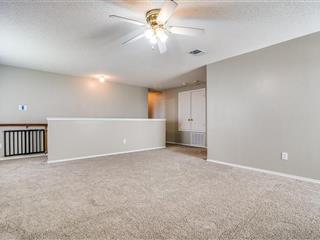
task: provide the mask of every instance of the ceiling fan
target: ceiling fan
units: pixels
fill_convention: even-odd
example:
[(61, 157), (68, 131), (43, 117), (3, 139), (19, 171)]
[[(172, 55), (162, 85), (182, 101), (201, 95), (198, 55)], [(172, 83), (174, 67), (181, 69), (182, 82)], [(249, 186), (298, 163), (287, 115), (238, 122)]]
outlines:
[(146, 23), (145, 23), (132, 19), (116, 15), (110, 15), (109, 18), (115, 18), (119, 20), (138, 25), (147, 27), (142, 33), (141, 33), (126, 41), (121, 44), (124, 45), (134, 42), (144, 37), (148, 39), (152, 45), (152, 46), (157, 45), (158, 49), (161, 54), (167, 51), (166, 43), (169, 34), (178, 34), (191, 36), (195, 36), (203, 34), (205, 30), (201, 28), (186, 27), (176, 26), (171, 26), (167, 25), (167, 22), (174, 12), (178, 5), (175, 1), (171, 0), (166, 0), (161, 9), (152, 9), (146, 12), (145, 19), (146, 17)]

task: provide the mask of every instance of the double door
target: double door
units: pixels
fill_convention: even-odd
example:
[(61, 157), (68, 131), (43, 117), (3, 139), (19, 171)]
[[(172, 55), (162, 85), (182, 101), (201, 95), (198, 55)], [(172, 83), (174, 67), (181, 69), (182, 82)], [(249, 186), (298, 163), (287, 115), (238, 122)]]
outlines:
[(183, 131), (206, 132), (206, 95), (205, 89), (199, 89), (195, 90), (188, 91), (180, 92), (178, 98), (178, 117), (179, 131)]

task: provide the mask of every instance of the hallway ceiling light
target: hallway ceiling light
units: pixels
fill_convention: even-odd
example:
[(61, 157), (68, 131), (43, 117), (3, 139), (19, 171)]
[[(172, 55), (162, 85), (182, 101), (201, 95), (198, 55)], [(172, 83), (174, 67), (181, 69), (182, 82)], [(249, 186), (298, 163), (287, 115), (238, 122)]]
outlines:
[(101, 77), (100, 75), (98, 79), (100, 83), (104, 83), (106, 79), (107, 78), (103, 75), (101, 75)]

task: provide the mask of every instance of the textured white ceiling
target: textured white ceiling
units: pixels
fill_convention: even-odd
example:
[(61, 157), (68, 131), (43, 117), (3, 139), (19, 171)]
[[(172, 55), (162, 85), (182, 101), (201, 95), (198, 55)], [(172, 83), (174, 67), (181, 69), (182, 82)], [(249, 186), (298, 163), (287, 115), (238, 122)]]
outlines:
[[(164, 88), (179, 85), (184, 77), (189, 80), (203, 77), (203, 70), (193, 71), (193, 75), (188, 77), (186, 73), (207, 64), (314, 32), (320, 31), (320, 2), (284, 1), (263, 2), (259, 1), (198, 1), (176, 0), (179, 4), (177, 11), (170, 20), (170, 24), (183, 26), (202, 27), (206, 29), (206, 35), (199, 37), (188, 37), (171, 35), (168, 41), (168, 52), (161, 56), (156, 50), (152, 50), (148, 41), (143, 39), (126, 46), (121, 46), (121, 42), (140, 31), (141, 27), (108, 18), (109, 13), (128, 17), (144, 21), (144, 15), (146, 11), (152, 8), (161, 6), (162, 1), (151, 0), (141, 1), (129, 0), (125, 1), (0, 1), (0, 63), (10, 65), (58, 73), (87, 77), (102, 74), (110, 75), (111, 80), (130, 84), (156, 88)], [(199, 56), (191, 56), (186, 53), (197, 48), (207, 51), (207, 55)]]

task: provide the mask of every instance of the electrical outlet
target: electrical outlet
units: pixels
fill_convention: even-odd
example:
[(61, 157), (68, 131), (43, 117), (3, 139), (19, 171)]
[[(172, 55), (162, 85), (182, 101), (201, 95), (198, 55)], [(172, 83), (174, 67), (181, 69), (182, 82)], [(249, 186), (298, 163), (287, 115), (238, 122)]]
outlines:
[(288, 153), (286, 152), (282, 152), (281, 155), (281, 159), (284, 160), (288, 160)]
[(127, 141), (125, 137), (123, 140), (123, 144), (126, 144)]

